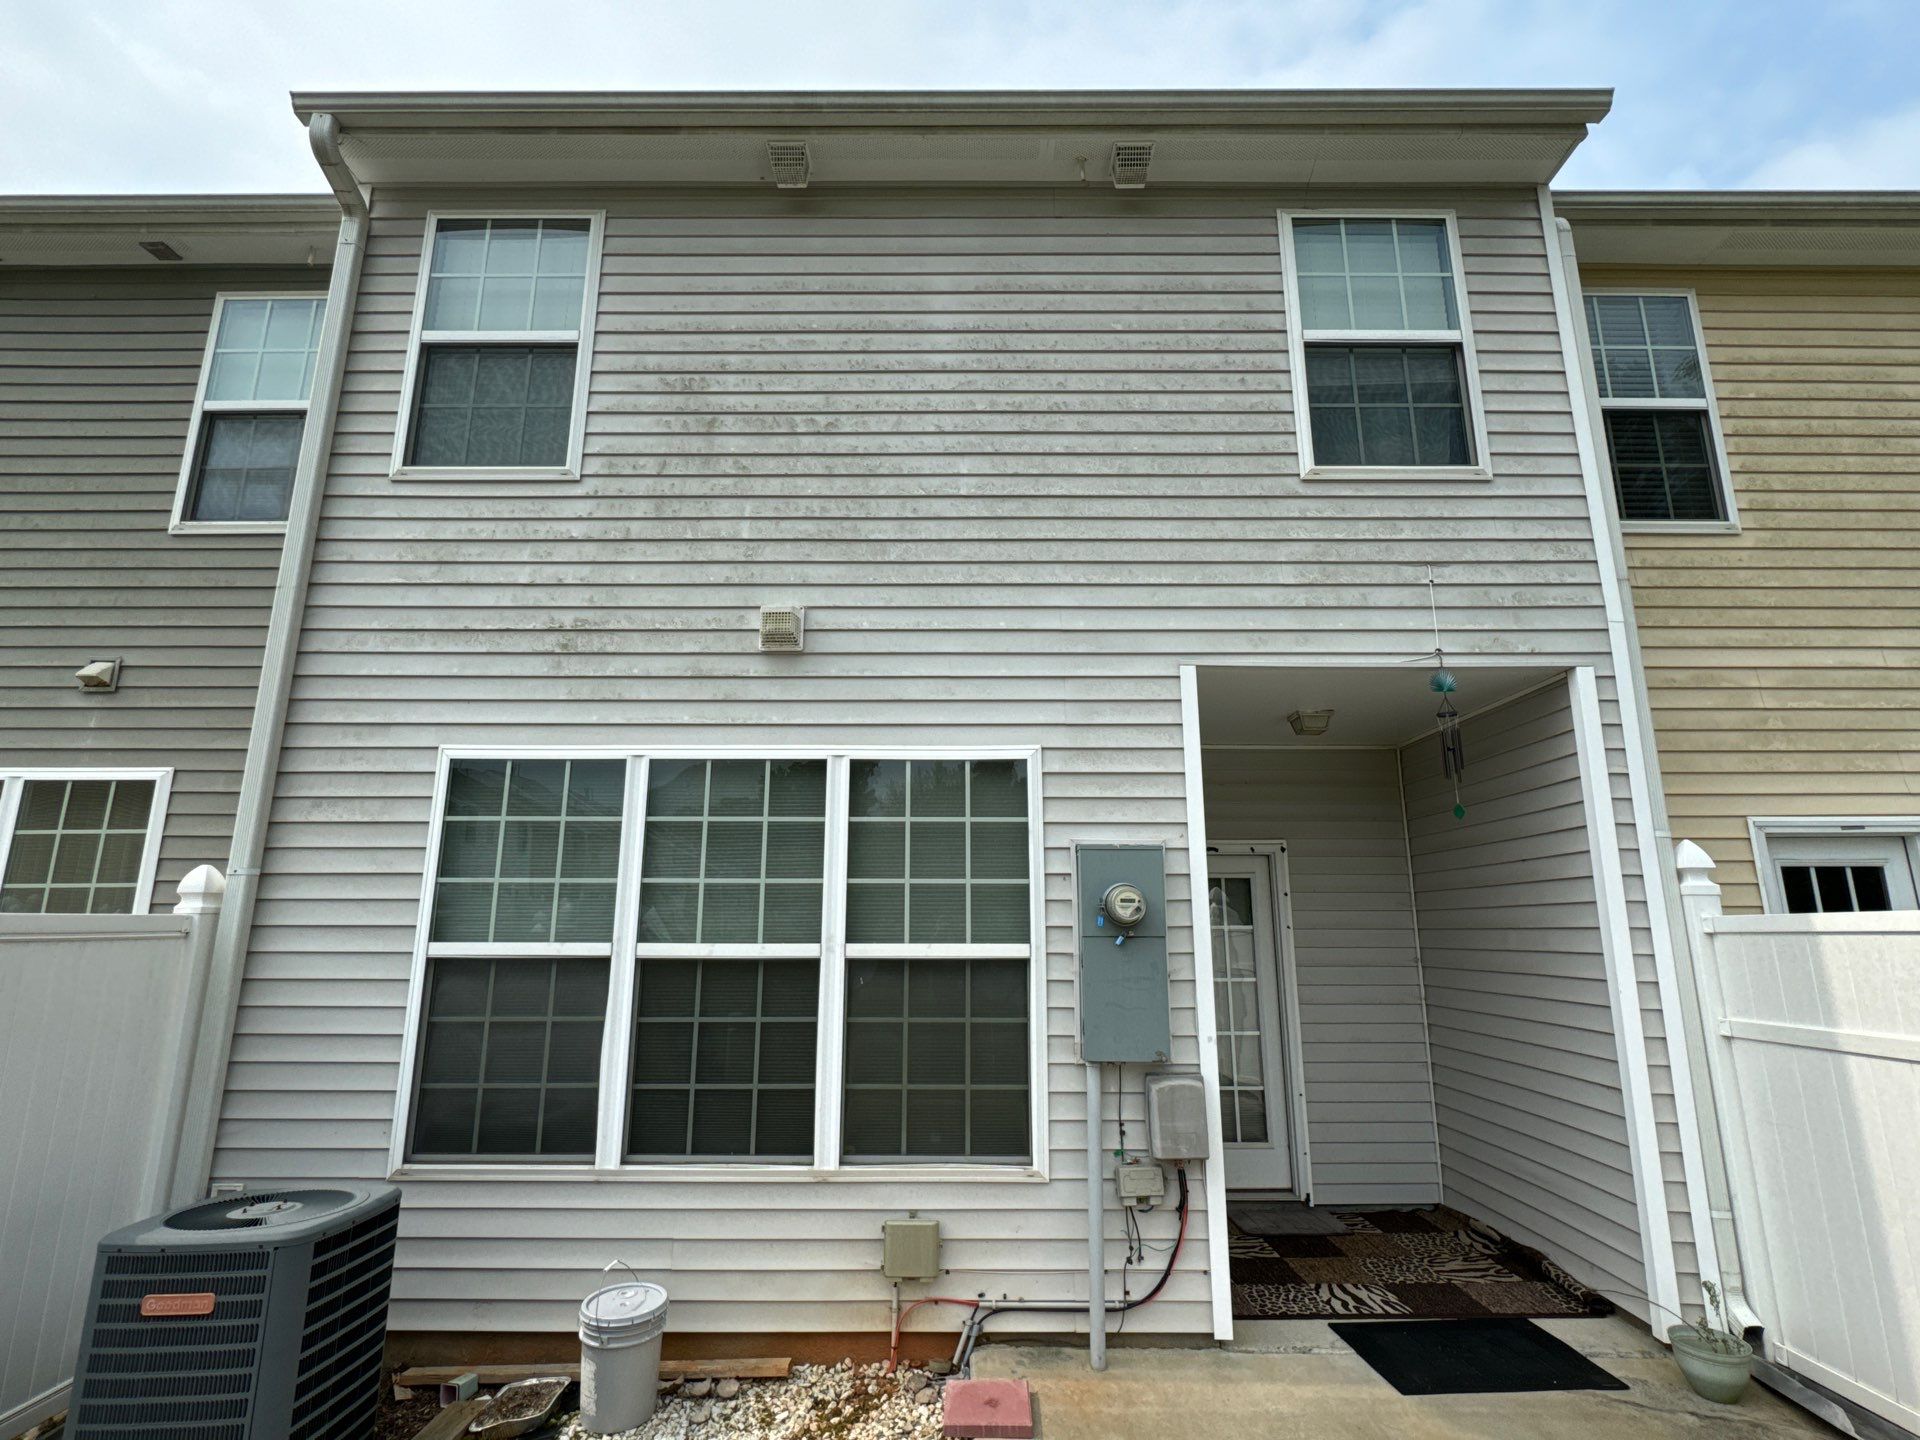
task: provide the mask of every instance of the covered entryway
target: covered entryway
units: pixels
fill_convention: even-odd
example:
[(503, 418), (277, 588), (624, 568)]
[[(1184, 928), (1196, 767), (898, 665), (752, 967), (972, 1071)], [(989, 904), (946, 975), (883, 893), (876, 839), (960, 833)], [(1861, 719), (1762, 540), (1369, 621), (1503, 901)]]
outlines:
[[(1657, 1267), (1671, 1266), (1632, 943), (1619, 867), (1621, 838), (1593, 675), (1533, 664), (1455, 664), (1458, 774), (1444, 761), (1428, 662), (1393, 665), (1201, 667), (1195, 674), (1207, 845), (1208, 932), (1226, 1210), (1236, 1224), (1235, 1313), (1270, 1315), (1274, 1304), (1326, 1302), (1330, 1285), (1416, 1290), (1447, 1313), (1574, 1313), (1610, 1301), (1645, 1317)], [(1273, 1261), (1264, 1271), (1299, 1293), (1253, 1296), (1254, 1255)], [(1651, 1207), (1658, 1246), (1643, 1244)]]

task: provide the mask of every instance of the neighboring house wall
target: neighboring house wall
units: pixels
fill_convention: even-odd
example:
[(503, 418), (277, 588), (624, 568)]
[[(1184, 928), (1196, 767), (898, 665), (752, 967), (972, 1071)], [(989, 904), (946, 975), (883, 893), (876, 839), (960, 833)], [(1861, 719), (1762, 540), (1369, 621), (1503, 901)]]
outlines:
[(1622, 1087), (1568, 691), (1558, 684), (1463, 722), (1465, 819), (1454, 817), (1455, 789), (1440, 769), (1431, 739), (1404, 748), (1414, 889), (1430, 1037), (1444, 1191), (1448, 1202), (1551, 1255), (1577, 1278), (1617, 1300), (1647, 1293)]
[[(173, 767), (174, 772), (152, 908), (170, 908), (179, 879), (198, 863), (225, 865), (280, 550), (280, 536), (171, 535), (169, 525), (216, 291), (325, 289), (325, 269), (154, 267), (147, 269), (0, 270), (0, 757), (26, 767)], [(86, 695), (76, 687), (72, 673), (92, 658), (124, 659), (118, 692)]]
[(1920, 454), (1914, 438), (1920, 417), (1920, 272), (1881, 270), (1582, 267), (1591, 287), (1690, 288), (1696, 292), (1741, 525), (1740, 534), (1630, 534), (1626, 537), (1635, 605), (1673, 835), (1700, 842), (1717, 863), (1728, 912), (1758, 912), (1762, 902), (1747, 825), (1748, 817), (1920, 815)]
[[(884, 1327), (889, 1293), (878, 1272), (878, 1221), (912, 1208), (943, 1221), (952, 1291), (1078, 1296), (1086, 1283), (1083, 1070), (1076, 1060), (1069, 847), (1078, 840), (1166, 843), (1175, 1061), (1198, 1056), (1178, 666), (1252, 657), (1403, 659), (1432, 645), (1425, 567), (1434, 565), (1449, 647), (1601, 668), (1615, 792), (1625, 795), (1602, 604), (1535, 191), (1459, 193), (1457, 203), (1496, 479), (1302, 482), (1297, 475), (1274, 210), (1308, 197), (1269, 191), (822, 191), (571, 195), (609, 209), (582, 482), (401, 482), (387, 475), (426, 201), (382, 191), (352, 334), (214, 1177), (263, 1181), (386, 1174), (437, 745), (569, 744), (1044, 745), (1051, 1182), (1035, 1183), (412, 1177), (395, 1294), (397, 1329), (567, 1329), (598, 1268), (616, 1256), (669, 1277), (678, 1327), (776, 1330)], [(1205, 1332), (1204, 1208), (1169, 1292), (1127, 1328)], [(765, 601), (809, 606), (805, 655), (756, 654), (751, 608)], [(471, 210), (526, 207), (527, 191), (436, 200)], [(1630, 822), (1618, 832), (1631, 896), (1640, 882)]]
[(1208, 749), (1204, 753), (1208, 842), (1213, 845), (1279, 840), (1285, 842), (1312, 1160), (1312, 1195), (1318, 1204), (1424, 1204), (1440, 1199), (1432, 1091), (1397, 756), (1391, 749)]

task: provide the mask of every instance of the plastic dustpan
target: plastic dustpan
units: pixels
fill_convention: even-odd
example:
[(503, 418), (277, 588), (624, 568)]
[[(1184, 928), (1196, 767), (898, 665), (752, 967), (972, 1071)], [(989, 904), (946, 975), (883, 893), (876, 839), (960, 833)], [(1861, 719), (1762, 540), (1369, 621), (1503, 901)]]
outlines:
[(505, 1440), (529, 1434), (544, 1425), (554, 1416), (573, 1381), (567, 1377), (538, 1377), (505, 1384), (497, 1391), (488, 1405), (467, 1427), (467, 1433), (482, 1440)]

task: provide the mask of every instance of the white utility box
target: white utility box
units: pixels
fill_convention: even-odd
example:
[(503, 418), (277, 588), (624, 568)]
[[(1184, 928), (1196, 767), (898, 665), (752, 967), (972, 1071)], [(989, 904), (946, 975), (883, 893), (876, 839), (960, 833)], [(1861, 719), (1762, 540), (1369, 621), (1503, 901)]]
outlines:
[(1198, 1073), (1151, 1073), (1145, 1081), (1150, 1152), (1156, 1161), (1202, 1160), (1208, 1157), (1208, 1141), (1205, 1087)]
[(1142, 1204), (1156, 1204), (1164, 1199), (1166, 1188), (1165, 1173), (1158, 1161), (1138, 1160), (1115, 1165), (1114, 1176), (1117, 1194), (1123, 1206), (1138, 1206)]

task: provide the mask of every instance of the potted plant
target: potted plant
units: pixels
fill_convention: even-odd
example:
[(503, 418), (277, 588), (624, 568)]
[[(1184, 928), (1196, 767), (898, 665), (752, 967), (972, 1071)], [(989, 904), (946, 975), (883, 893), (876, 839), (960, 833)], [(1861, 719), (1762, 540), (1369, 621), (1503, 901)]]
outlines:
[[(1727, 1404), (1736, 1402), (1749, 1384), (1753, 1355), (1752, 1346), (1730, 1330), (1719, 1287), (1709, 1280), (1702, 1283), (1709, 1307), (1708, 1314), (1691, 1322), (1669, 1326), (1668, 1337), (1676, 1361), (1692, 1389), (1706, 1400)], [(1710, 1317), (1720, 1321), (1717, 1327), (1709, 1322)]]

